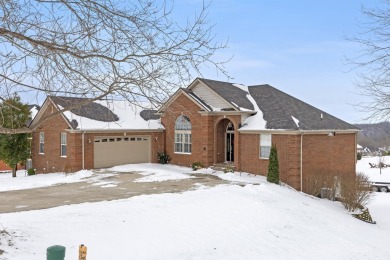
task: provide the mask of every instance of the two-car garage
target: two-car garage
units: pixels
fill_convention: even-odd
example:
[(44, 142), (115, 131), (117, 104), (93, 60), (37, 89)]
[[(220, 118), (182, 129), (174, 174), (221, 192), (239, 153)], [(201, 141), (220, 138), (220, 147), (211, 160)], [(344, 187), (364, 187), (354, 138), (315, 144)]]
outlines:
[(101, 168), (133, 163), (141, 163), (150, 162), (151, 144), (151, 136), (103, 136), (101, 137), (94, 137), (94, 168)]

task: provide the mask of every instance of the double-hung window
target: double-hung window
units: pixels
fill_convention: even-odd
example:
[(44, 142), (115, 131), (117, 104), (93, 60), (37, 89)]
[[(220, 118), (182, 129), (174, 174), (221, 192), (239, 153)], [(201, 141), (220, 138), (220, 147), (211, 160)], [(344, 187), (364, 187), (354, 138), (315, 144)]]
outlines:
[(188, 117), (182, 115), (177, 118), (175, 125), (175, 148), (174, 146), (175, 153), (181, 153), (190, 154), (191, 152), (191, 142), (192, 144), (191, 135), (192, 126)]
[(271, 138), (271, 134), (261, 134), (260, 137), (260, 153), (259, 157), (261, 158), (268, 159), (270, 154), (271, 146), (271, 142), (272, 142)]
[(61, 157), (66, 157), (67, 155), (67, 134), (65, 133), (61, 133), (61, 135), (60, 139), (61, 139), (60, 143)]
[(39, 137), (39, 152), (40, 154), (44, 154), (44, 132), (40, 132)]

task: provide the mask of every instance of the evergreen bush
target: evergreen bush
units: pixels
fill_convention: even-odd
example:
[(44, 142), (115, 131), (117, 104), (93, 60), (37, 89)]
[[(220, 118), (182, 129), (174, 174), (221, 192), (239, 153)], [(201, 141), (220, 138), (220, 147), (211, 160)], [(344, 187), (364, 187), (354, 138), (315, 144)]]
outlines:
[(170, 162), (171, 158), (169, 155), (164, 152), (160, 153), (159, 151), (158, 153), (158, 160), (160, 164), (168, 164)]
[(191, 168), (195, 171), (204, 167), (202, 163), (200, 162), (195, 162), (191, 164)]
[(27, 170), (28, 177), (29, 176), (37, 174), (36, 173), (35, 169), (31, 168)]
[(224, 173), (230, 173), (228, 172), (234, 173), (234, 167), (230, 166), (228, 166), (224, 168)]
[(277, 149), (274, 143), (271, 148), (269, 159), (268, 172), (267, 177), (267, 181), (272, 183), (279, 184), (279, 165), (277, 153)]

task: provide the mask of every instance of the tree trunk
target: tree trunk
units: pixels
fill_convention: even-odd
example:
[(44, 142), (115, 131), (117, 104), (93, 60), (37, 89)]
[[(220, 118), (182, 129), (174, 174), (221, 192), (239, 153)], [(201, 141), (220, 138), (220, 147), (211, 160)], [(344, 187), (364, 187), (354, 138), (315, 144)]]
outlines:
[(16, 163), (12, 170), (12, 177), (16, 177), (17, 165)]

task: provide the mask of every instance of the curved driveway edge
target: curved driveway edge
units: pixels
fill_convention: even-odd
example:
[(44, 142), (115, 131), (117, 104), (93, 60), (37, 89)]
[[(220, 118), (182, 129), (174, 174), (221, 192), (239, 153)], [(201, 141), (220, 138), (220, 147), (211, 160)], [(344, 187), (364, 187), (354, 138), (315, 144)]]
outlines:
[(4, 213), (43, 209), (65, 205), (113, 200), (129, 198), (135, 196), (152, 194), (171, 193), (181, 192), (197, 188), (200, 186), (212, 187), (221, 184), (227, 184), (228, 182), (212, 175), (200, 174), (193, 175), (194, 178), (179, 180), (156, 182), (134, 182), (134, 180), (144, 176), (134, 173), (119, 173), (112, 176), (104, 177), (95, 182), (88, 179), (81, 182), (65, 184), (61, 184), (54, 186), (24, 190), (10, 191), (0, 192), (1, 201), (0, 202), (0, 213)]

